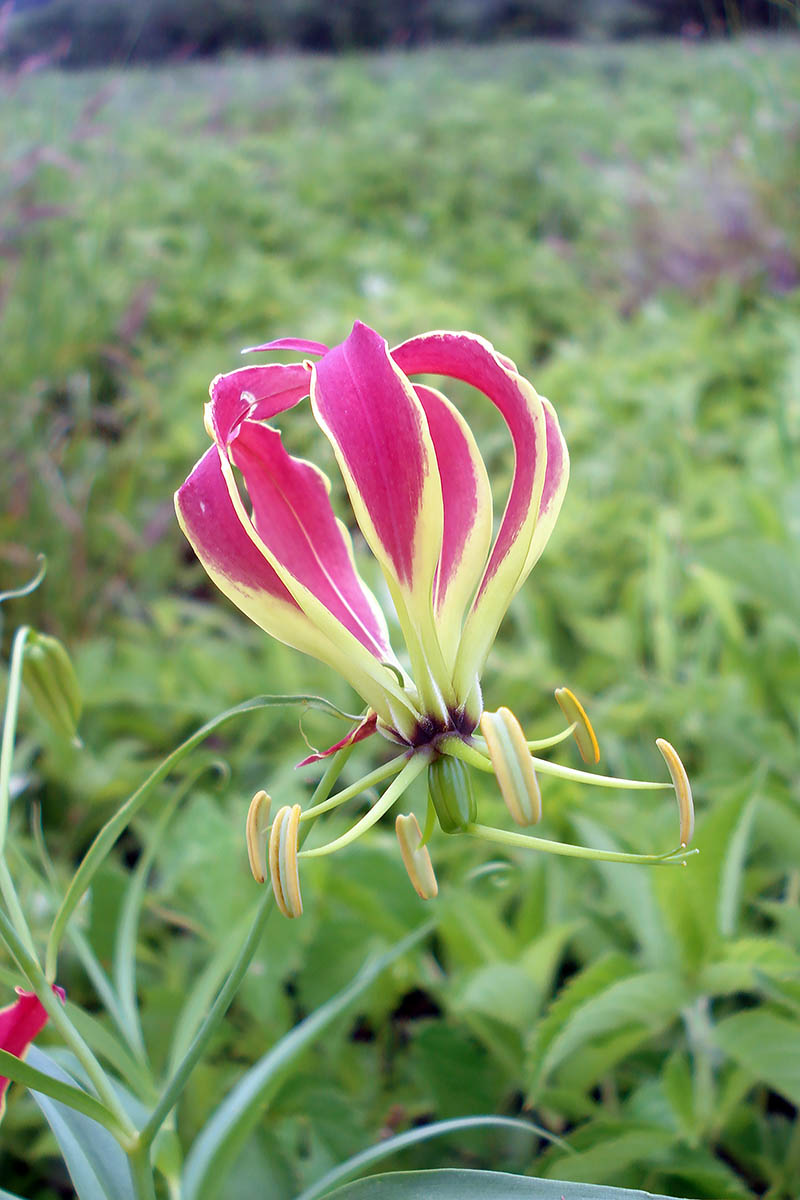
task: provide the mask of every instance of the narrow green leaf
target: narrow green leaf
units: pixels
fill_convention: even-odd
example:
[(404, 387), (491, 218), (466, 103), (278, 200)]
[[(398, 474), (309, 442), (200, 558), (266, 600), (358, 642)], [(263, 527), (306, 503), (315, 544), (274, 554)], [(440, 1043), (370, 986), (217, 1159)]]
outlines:
[(206, 738), (233, 717), (263, 708), (297, 704), (342, 716), (342, 711), (323, 698), (310, 695), (277, 695), (256, 697), (225, 711), (202, 726), (162, 761), (139, 787), (99, 831), (75, 873), (53, 921), (48, 942), (46, 958), (46, 971), (49, 977), (55, 977), (58, 950), (68, 922), (95, 874), (119, 837), (148, 798), (153, 788), (170, 774), (182, 759)]
[[(88, 1116), (41, 1092), (32, 1091), (32, 1096), (50, 1126), (63, 1156), (79, 1200), (136, 1200), (128, 1162), (118, 1143), (106, 1129)], [(29, 1053), (30, 1064), (53, 1079), (75, 1087), (74, 1079), (47, 1055), (36, 1047), (31, 1047)]]
[(671, 1200), (671, 1198), (635, 1190), (596, 1185), (533, 1178), (502, 1173), (453, 1169), (384, 1174), (349, 1184), (329, 1194), (328, 1200)]
[(757, 797), (753, 797), (745, 806), (735, 828), (730, 840), (721, 875), (717, 912), (718, 927), (723, 937), (729, 938), (734, 936), (737, 930), (743, 878), (752, 827), (757, 808)]
[(35, 1090), (74, 1109), (102, 1125), (112, 1133), (117, 1134), (121, 1132), (119, 1124), (112, 1113), (100, 1102), (72, 1083), (68, 1083), (42, 1070), (36, 1068), (28, 1061), (23, 1060), (0, 1048), (0, 1073), (12, 1080), (31, 1090)]
[(500, 1128), (518, 1131), (557, 1142), (567, 1148), (566, 1144), (546, 1130), (536, 1125), (516, 1119), (491, 1116), (474, 1116), (437, 1122), (396, 1135), (367, 1148), (331, 1170), (322, 1178), (303, 1191), (297, 1200), (317, 1200), (328, 1193), (337, 1184), (360, 1173), (364, 1169), (412, 1145), (438, 1137), (479, 1128)]
[(383, 970), (413, 947), (431, 931), (432, 923), (426, 923), (386, 952), (368, 960), (350, 984), (314, 1012), (286, 1035), (243, 1076), (219, 1106), (198, 1136), (187, 1158), (184, 1173), (184, 1200), (211, 1200), (219, 1194), (229, 1168), (264, 1109), (282, 1083), (297, 1057), (374, 982)]

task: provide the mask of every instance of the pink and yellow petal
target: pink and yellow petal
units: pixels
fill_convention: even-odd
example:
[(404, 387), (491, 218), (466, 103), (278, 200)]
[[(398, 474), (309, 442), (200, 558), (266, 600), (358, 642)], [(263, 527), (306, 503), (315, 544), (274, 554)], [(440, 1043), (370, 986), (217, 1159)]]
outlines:
[(459, 694), (469, 691), (480, 671), (526, 561), (538, 515), (546, 469), (546, 423), (542, 403), (531, 384), (507, 365), (511, 360), (499, 357), (488, 341), (469, 333), (434, 332), (416, 337), (392, 350), (392, 358), (406, 374), (440, 374), (461, 380), (479, 389), (494, 403), (507, 423), (514, 450), (515, 464), (513, 480), (498, 533), (463, 632), (454, 681)]
[(216, 377), (209, 388), (211, 398), (206, 410), (206, 425), (210, 436), (225, 446), (244, 417), (255, 419), (267, 419), (294, 406), (309, 395), (311, 366), (307, 362), (289, 365), (277, 364), (241, 368)]
[(320, 628), (292, 593), (271, 560), (242, 504), (229, 463), (214, 446), (205, 453), (176, 495), (176, 509), (180, 525), (212, 581), (237, 607), (271, 636), (328, 664), (348, 680), (359, 694), (387, 720), (391, 719), (382, 678), (387, 676), (389, 689), (393, 686), (391, 672), (377, 662), (373, 655), (325, 610), (329, 619), (328, 628)]
[(443, 688), (448, 686), (433, 618), (433, 584), (442, 545), (443, 515), (441, 484), (433, 445), (423, 408), (410, 384), (390, 358), (384, 338), (358, 322), (346, 341), (329, 352), (313, 369), (311, 400), (316, 419), (331, 443), (348, 491), (357, 523), (382, 568), (394, 600), (420, 691), (427, 703), (440, 704), (441, 698), (431, 694), (433, 676)]
[(241, 471), (252, 507), (252, 520), (260, 539), (272, 557), (296, 580), (312, 593), (345, 628), (380, 662), (392, 659), (387, 629), (379, 610), (356, 572), (349, 543), (333, 513), (329, 497), (329, 481), (315, 465), (287, 454), (280, 433), (272, 427), (245, 420), (230, 444), (231, 461)]
[(434, 608), (441, 646), (448, 669), (452, 672), (460, 637), (464, 613), (483, 574), (492, 535), (492, 502), (490, 482), (473, 434), (463, 416), (441, 392), (424, 385), (416, 385), (414, 389), (423, 408), (435, 450), (441, 483), (443, 506), (443, 528), (442, 547), (434, 583)]
[(540, 397), (545, 416), (547, 445), (547, 455), (545, 476), (538, 517), (524, 566), (516, 585), (516, 591), (520, 588), (544, 550), (558, 518), (566, 491), (569, 478), (569, 453), (554, 408), (546, 397)]
[[(48, 1013), (35, 993), (17, 987), (17, 997), (16, 1001), (0, 1010), (0, 1048), (18, 1058), (22, 1058), (33, 1040), (37, 1037), (48, 1021)], [(5, 1094), (10, 1082), (8, 1077), (0, 1076), (0, 1118), (5, 1107)], [(65, 997), (64, 990), (53, 984), (53, 991), (63, 1004)]]

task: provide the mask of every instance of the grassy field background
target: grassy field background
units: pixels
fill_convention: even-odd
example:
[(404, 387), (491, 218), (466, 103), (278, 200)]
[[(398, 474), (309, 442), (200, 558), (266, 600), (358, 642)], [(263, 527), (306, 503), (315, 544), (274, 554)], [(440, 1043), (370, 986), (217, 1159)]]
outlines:
[[(652, 775), (663, 769), (653, 740), (664, 735), (680, 750), (695, 785), (700, 855), (686, 870), (657, 871), (488, 853), (481, 845), (442, 837), (433, 846), (441, 897), (426, 909), (410, 890), (388, 825), (344, 854), (307, 865), (303, 922), (274, 921), (246, 984), (177, 1114), (183, 1149), (230, 1085), (290, 1024), (345, 984), (372, 945), (391, 943), (432, 914), (436, 934), (382, 978), (356, 1019), (343, 1020), (274, 1100), (234, 1167), (227, 1194), (289, 1198), (323, 1169), (386, 1133), (435, 1118), (480, 1112), (527, 1113), (567, 1144), (486, 1132), (408, 1150), (400, 1166), (473, 1165), (699, 1197), (795, 1197), (800, 1189), (800, 656), (800, 44), (790, 39), (606, 47), (529, 44), (344, 58), (282, 57), (109, 74), (44, 72), (4, 83), (0, 129), (1, 586), (22, 583), (43, 550), (50, 566), (40, 591), (3, 607), (5, 640), (24, 619), (66, 640), (87, 699), (80, 752), (62, 743), (26, 708), (15, 779), (14, 862), (28, 909), (46, 932), (55, 900), (38, 873), (31, 826), (40, 817), (60, 889), (94, 832), (157, 760), (206, 717), (257, 692), (320, 692), (348, 708), (355, 701), (328, 671), (269, 641), (210, 589), (174, 523), (171, 495), (205, 447), (201, 408), (210, 377), (239, 364), (239, 348), (288, 333), (336, 343), (359, 316), (394, 341), (430, 328), (469, 328), (494, 340), (557, 406), (573, 458), (571, 487), (552, 544), (507, 617), (484, 680), (488, 706), (510, 705), (533, 735), (559, 728), (551, 689), (566, 682), (585, 699), (600, 739), (604, 772)], [(213, 986), (257, 898), (244, 853), (243, 820), (250, 794), (262, 785), (284, 804), (307, 798), (310, 773), (293, 771), (306, 746), (341, 736), (327, 718), (288, 711), (231, 725), (154, 800), (98, 877), (79, 926), (102, 964), (110, 964), (124, 889), (168, 802), (177, 809), (155, 850), (138, 952), (140, 1005), (153, 1072), (164, 1068), (174, 1023)], [(646, 851), (670, 847), (678, 821), (668, 801), (545, 783), (544, 835)], [(63, 1177), (33, 1105), (20, 1093), (5, 1116), (0, 1181), (15, 1191), (34, 1162), (39, 1199), (59, 1195)], [(505, 442), (479, 397), (460, 392), (501, 496), (510, 466)], [(76, 1003), (98, 1007), (78, 937), (62, 961), (61, 980)], [(292, 413), (286, 441), (336, 474), (307, 416)], [(501, 804), (487, 785), (479, 802), (500, 821)], [(381, 752), (369, 743), (353, 769)]]

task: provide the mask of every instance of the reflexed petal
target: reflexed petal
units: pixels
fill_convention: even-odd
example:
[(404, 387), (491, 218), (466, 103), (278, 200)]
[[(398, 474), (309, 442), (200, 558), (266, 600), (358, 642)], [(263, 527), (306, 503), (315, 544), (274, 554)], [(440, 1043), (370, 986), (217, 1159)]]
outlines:
[[(214, 584), (251, 619), (273, 637), (331, 665), (351, 683), (367, 702), (387, 717), (384, 691), (395, 691), (388, 669), (381, 667), (365, 647), (328, 614), (332, 627), (341, 637), (333, 640), (307, 615), (279, 575), (242, 505), (229, 465), (212, 446), (201, 459), (176, 495), (176, 511), (183, 531)], [(387, 689), (375, 683), (385, 675), (390, 680)]]
[[(19, 1058), (23, 1057), (30, 1044), (42, 1030), (49, 1019), (48, 1014), (35, 993), (17, 987), (17, 1000), (0, 1011), (0, 1048)], [(8, 1077), (0, 1076), (0, 1117), (5, 1109), (5, 1093), (9, 1084)], [(53, 990), (63, 1004), (65, 997), (64, 990), (53, 984)]]
[[(381, 662), (392, 658), (385, 622), (377, 605), (356, 573), (348, 537), (334, 516), (330, 502), (328, 481), (322, 472), (312, 464), (288, 454), (283, 445), (280, 433), (271, 427), (244, 421), (230, 444), (231, 459), (242, 474), (253, 509), (253, 523), (260, 539), (277, 562), (310, 592)], [(281, 574), (291, 591), (292, 585), (281, 570)]]
[(332, 755), (345, 747), (350, 746), (372, 735), (377, 730), (377, 713), (371, 712), (366, 715), (361, 722), (348, 732), (345, 737), (322, 752), (314, 752), (296, 765), (302, 767), (320, 761)]
[(544, 397), (540, 397), (544, 411), (547, 434), (547, 455), (545, 476), (537, 521), (523, 570), (517, 582), (515, 591), (520, 588), (541, 555), (551, 534), (561, 508), (569, 479), (569, 457), (567, 447), (553, 405)]
[(216, 377), (210, 387), (211, 402), (208, 406), (207, 420), (209, 425), (209, 435), (223, 445), (227, 443), (238, 425), (246, 415), (256, 419), (267, 419), (294, 406), (309, 394), (310, 378), (310, 364), (301, 363), (288, 365), (276, 364), (241, 368)]
[(423, 408), (435, 450), (441, 483), (443, 504), (443, 533), (442, 548), (434, 584), (434, 602), (439, 638), (447, 665), (451, 671), (460, 639), (463, 614), (473, 595), (485, 567), (492, 535), (492, 496), (487, 472), (473, 435), (463, 416), (443, 394), (422, 384), (414, 388)]
[(392, 350), (392, 358), (406, 374), (440, 374), (461, 380), (483, 391), (500, 411), (508, 426), (515, 452), (515, 471), (503, 518), (477, 595), (464, 628), (456, 672), (456, 686), (461, 694), (480, 670), (525, 564), (530, 550), (545, 479), (547, 434), (543, 406), (532, 385), (508, 366), (509, 360), (499, 357), (488, 342), (470, 333), (433, 332), (410, 340)]
[(411, 658), (416, 681), (427, 703), (435, 701), (425, 688), (433, 675), (440, 687), (447, 683), (433, 620), (432, 589), (442, 543), (443, 515), (441, 486), (434, 448), (423, 409), (406, 377), (392, 362), (384, 339), (358, 321), (346, 341), (329, 352), (314, 368), (311, 393), (312, 406), (318, 422), (333, 446), (360, 529), (383, 569), (395, 602)]
[(285, 337), (244, 349), (241, 353), (251, 353), (283, 350), (300, 352), (305, 354), (320, 355), (327, 353), (328, 347), (324, 344), (309, 340), (291, 337)]

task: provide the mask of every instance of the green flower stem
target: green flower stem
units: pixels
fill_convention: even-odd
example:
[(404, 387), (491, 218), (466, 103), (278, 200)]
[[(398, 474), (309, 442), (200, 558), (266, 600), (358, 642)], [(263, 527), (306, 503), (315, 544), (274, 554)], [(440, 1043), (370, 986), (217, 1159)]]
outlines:
[(661, 855), (644, 855), (632, 853), (607, 851), (565, 843), (524, 834), (471, 823), (466, 827), (465, 832), (483, 840), (515, 848), (534, 849), (557, 855), (596, 861), (631, 863), (643, 865), (685, 865), (685, 857), (698, 852), (680, 848)]
[(36, 958), (35, 945), (23, 911), (10, 873), (5, 859), (0, 853), (0, 893), (6, 906), (12, 926), (19, 937), (22, 944), (32, 958)]
[(414, 753), (385, 793), (351, 829), (331, 842), (324, 845), (300, 852), (299, 857), (319, 857), (332, 853), (352, 843), (376, 823), (393, 805), (422, 771), (426, 769), (431, 760), (432, 751), (422, 750)]
[(69, 919), (86, 891), (94, 875), (121, 834), (148, 798), (153, 788), (170, 774), (174, 767), (195, 747), (227, 721), (238, 715), (263, 708), (298, 703), (340, 713), (338, 709), (315, 696), (259, 696), (227, 710), (206, 723), (163, 760), (98, 833), (74, 875), (53, 922), (48, 942), (45, 960), (45, 971), (49, 979), (55, 980), (58, 951)]
[[(603, 787), (631, 790), (673, 790), (673, 784), (669, 782), (648, 781), (611, 777), (564, 766), (532, 756), (536, 771), (541, 774), (548, 775), (580, 783)], [(485, 773), (495, 773), (490, 759), (477, 748), (456, 736), (440, 740), (438, 746), (439, 752), (459, 758)]]
[(0, 855), (3, 852), (7, 830), (10, 798), (10, 781), (22, 676), (22, 669), (25, 644), (31, 628), (23, 626), (17, 630), (13, 641), (8, 680), (8, 686), (0, 752)]
[(142, 1143), (140, 1138), (128, 1152), (128, 1156), (136, 1200), (156, 1200), (155, 1182), (151, 1163), (149, 1146)]
[[(147, 1122), (140, 1132), (138, 1144), (148, 1155), (150, 1146), (183, 1090), (192, 1072), (204, 1053), (209, 1042), (228, 1009), (248, 969), (260, 941), (266, 921), (274, 906), (274, 896), (271, 888), (266, 887), (249, 932), (226, 981), (184, 1056), (166, 1085)], [(352, 744), (343, 748), (334, 755), (312, 797), (312, 801), (321, 801), (328, 796), (353, 748)], [(299, 837), (303, 840), (312, 827), (309, 823)]]
[(25, 644), (30, 631), (30, 627), (24, 626), (18, 629), (14, 637), (10, 662), (6, 703), (0, 747), (0, 891), (14, 929), (31, 959), (36, 960), (35, 945), (6, 862), (4, 854), (10, 803), (10, 783), (15, 741)]
[(300, 818), (301, 822), (314, 818), (356, 797), (369, 788), (400, 771), (406, 759), (405, 752), (370, 773), (332, 797), (303, 811)]
[(136, 1129), (121, 1103), (101, 1065), (87, 1044), (70, 1021), (60, 1000), (52, 991), (52, 987), (35, 956), (29, 952), (5, 914), (0, 911), (0, 933), (14, 959), (64, 1041), (82, 1065), (102, 1102), (114, 1117), (122, 1133), (121, 1144), (127, 1149), (125, 1138), (135, 1138)]

